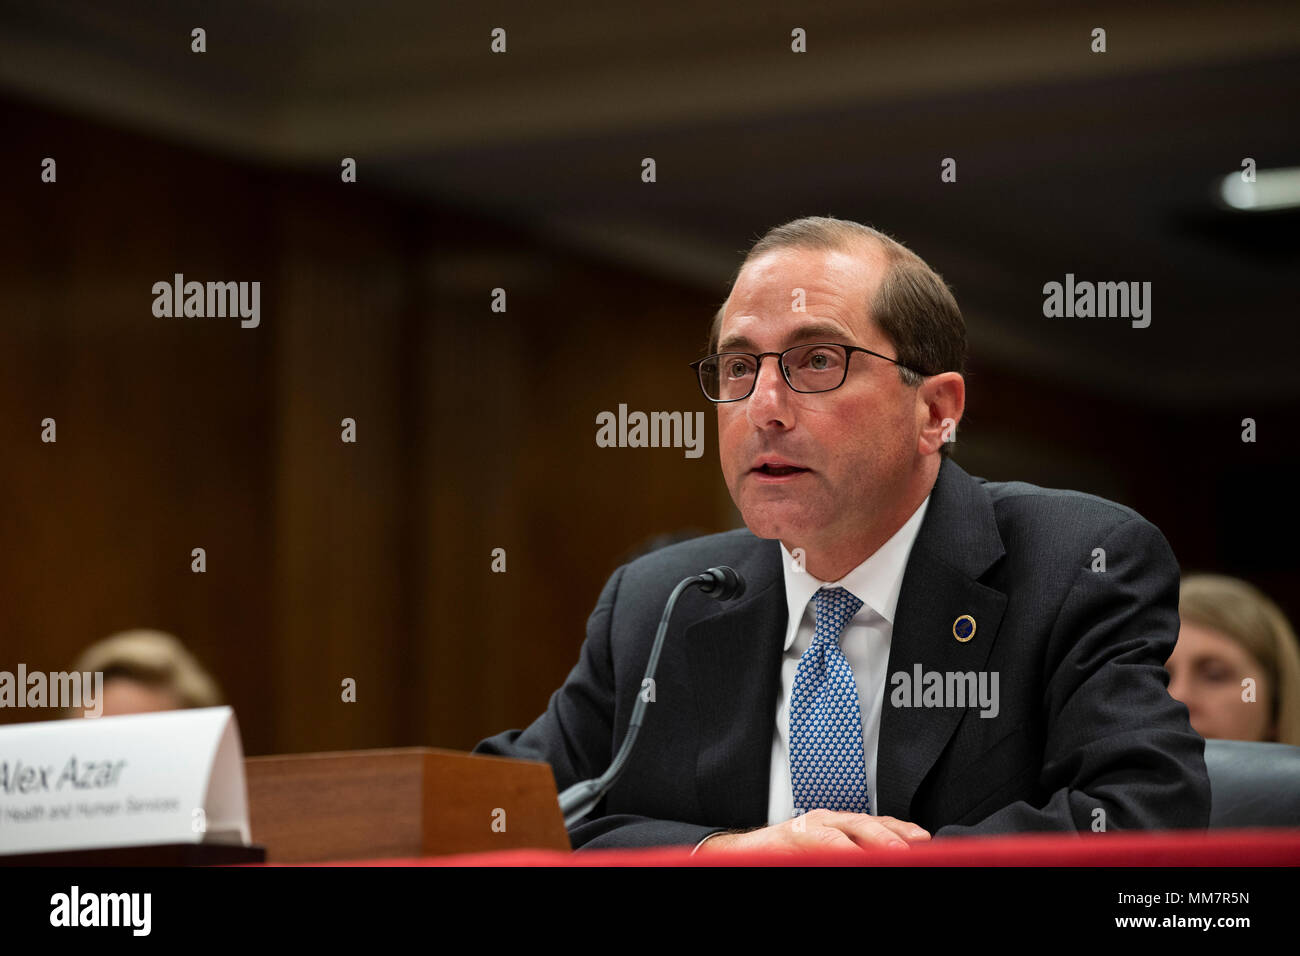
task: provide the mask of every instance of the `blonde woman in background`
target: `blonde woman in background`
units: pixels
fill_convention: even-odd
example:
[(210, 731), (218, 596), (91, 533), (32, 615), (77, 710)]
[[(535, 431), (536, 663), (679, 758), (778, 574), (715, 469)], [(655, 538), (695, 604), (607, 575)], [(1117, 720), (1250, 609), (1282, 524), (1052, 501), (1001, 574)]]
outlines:
[[(1181, 625), (1176, 646), (1166, 665), (1170, 673), (1169, 694), (1188, 706), (1191, 726), (1204, 738), (1278, 742), (1300, 746), (1300, 651), (1294, 631), (1274, 602), (1247, 582), (1221, 575), (1192, 575), (1182, 580), (1179, 609)], [(1246, 677), (1255, 680), (1254, 700), (1244, 699)]]
[[(103, 716), (110, 716), (212, 706), (222, 704), (222, 695), (215, 681), (176, 637), (164, 632), (151, 630), (131, 630), (118, 633), (93, 644), (80, 655), (74, 667), (75, 672), (103, 672)], [(77, 710), (69, 716), (83, 716), (82, 710)]]

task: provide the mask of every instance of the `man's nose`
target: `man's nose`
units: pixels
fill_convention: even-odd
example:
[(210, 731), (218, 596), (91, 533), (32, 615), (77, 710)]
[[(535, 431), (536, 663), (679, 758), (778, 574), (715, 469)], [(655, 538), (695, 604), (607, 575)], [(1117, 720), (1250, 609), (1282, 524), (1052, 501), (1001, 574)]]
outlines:
[(747, 401), (747, 416), (757, 428), (788, 427), (793, 424), (792, 391), (782, 375), (779, 356), (768, 356), (761, 360), (756, 375), (755, 387)]

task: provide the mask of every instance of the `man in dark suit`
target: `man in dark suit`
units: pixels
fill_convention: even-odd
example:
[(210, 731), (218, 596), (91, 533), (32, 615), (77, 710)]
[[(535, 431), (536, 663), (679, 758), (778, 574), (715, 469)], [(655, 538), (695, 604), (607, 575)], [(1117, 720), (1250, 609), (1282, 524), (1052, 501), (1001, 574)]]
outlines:
[[(633, 560), (612, 574), (590, 618), (579, 662), (534, 724), (481, 741), (474, 752), (545, 760), (561, 789), (605, 771), (623, 738), (639, 694), (652, 701), (629, 764), (613, 790), (570, 833), (574, 848), (684, 844), (706, 853), (733, 847), (907, 846), (938, 836), (1056, 830), (1205, 827), (1210, 803), (1202, 740), (1190, 728), (1185, 707), (1168, 696), (1165, 664), (1177, 637), (1178, 566), (1160, 531), (1128, 508), (1089, 495), (972, 478), (946, 456), (964, 408), (965, 323), (943, 280), (905, 247), (857, 223), (812, 216), (774, 229), (751, 249), (710, 332), (710, 357), (695, 364), (705, 396), (717, 404), (722, 473), (748, 528), (690, 540)], [(748, 583), (743, 597), (721, 604), (689, 589), (677, 604), (653, 687), (641, 685), (656, 625), (667, 596), (681, 579), (717, 565), (732, 565)]]

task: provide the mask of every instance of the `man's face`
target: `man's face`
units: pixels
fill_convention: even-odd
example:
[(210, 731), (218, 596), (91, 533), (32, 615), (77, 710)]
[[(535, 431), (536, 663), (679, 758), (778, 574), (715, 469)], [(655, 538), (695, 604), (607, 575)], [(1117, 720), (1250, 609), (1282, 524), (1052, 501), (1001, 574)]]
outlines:
[[(896, 365), (858, 352), (849, 359), (847, 379), (841, 387), (830, 392), (796, 393), (788, 387), (773, 356), (762, 360), (753, 392), (747, 399), (718, 405), (721, 466), (729, 490), (749, 529), (760, 538), (780, 538), (790, 548), (838, 547), (895, 518), (917, 467), (919, 427), (916, 390), (902, 384)], [(887, 268), (882, 253), (872, 244), (857, 253), (792, 248), (775, 250), (748, 264), (739, 275), (724, 311), (717, 351), (778, 352), (797, 344), (828, 342), (861, 346), (896, 359), (895, 350), (865, 311)], [(768, 461), (802, 469), (781, 475), (759, 467)], [(804, 289), (804, 312), (792, 311), (794, 289)]]

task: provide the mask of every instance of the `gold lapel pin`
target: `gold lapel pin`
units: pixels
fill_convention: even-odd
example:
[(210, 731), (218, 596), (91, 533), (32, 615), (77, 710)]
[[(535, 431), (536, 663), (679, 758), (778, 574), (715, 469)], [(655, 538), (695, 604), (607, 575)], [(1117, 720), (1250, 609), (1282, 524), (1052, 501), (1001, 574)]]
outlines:
[(963, 643), (970, 641), (974, 636), (976, 629), (976, 623), (974, 618), (968, 614), (963, 614), (954, 621), (953, 628), (953, 635), (956, 640)]

